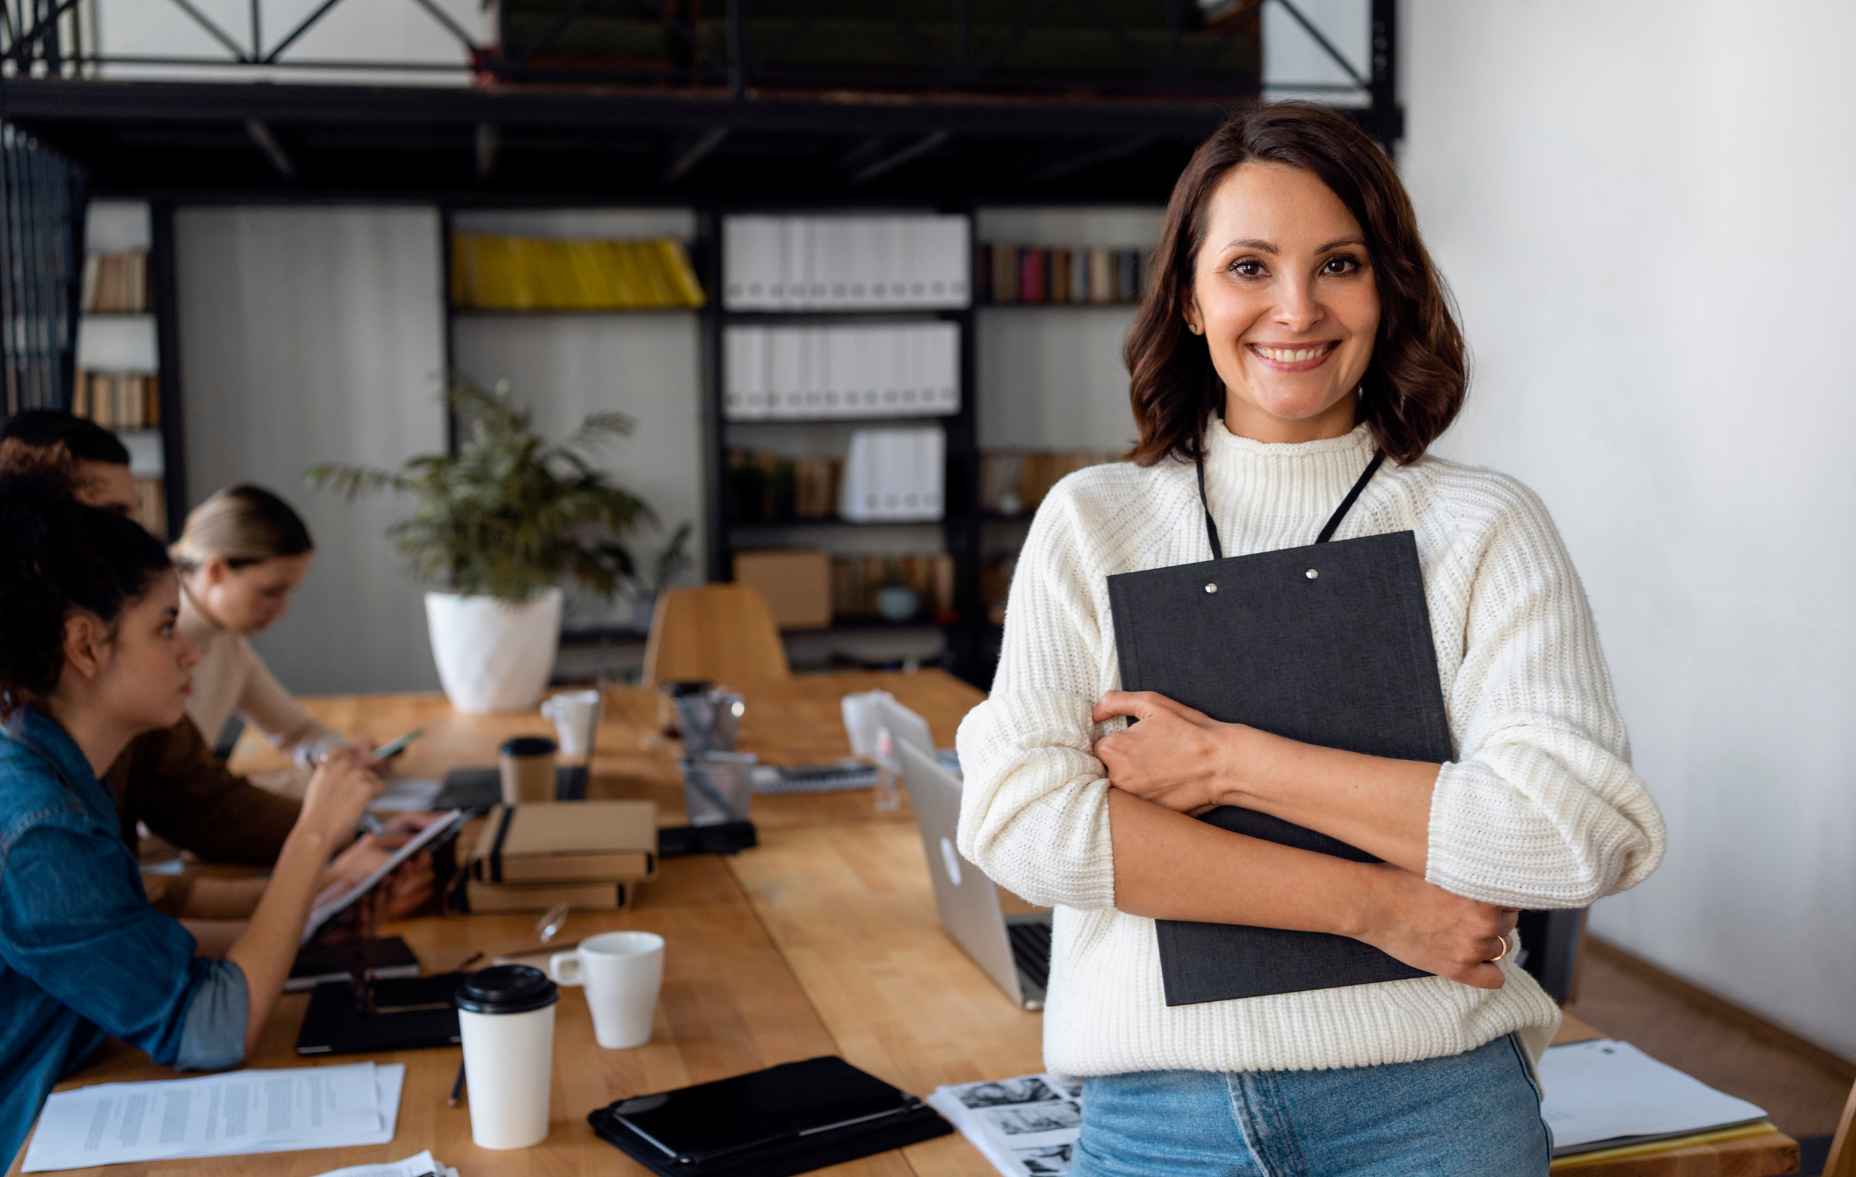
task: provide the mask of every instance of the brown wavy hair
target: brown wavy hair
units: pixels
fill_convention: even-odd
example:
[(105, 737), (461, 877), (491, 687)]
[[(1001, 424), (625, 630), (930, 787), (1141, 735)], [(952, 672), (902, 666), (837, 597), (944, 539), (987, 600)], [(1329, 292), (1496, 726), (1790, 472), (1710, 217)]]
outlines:
[(1170, 457), (1191, 461), (1202, 453), (1207, 414), (1223, 408), (1224, 386), (1213, 366), (1206, 339), (1188, 332), (1183, 318), (1205, 234), (1210, 195), (1230, 169), (1253, 160), (1308, 170), (1334, 192), (1364, 230), (1382, 310), (1371, 359), (1361, 382), (1358, 414), (1385, 453), (1400, 464), (1416, 461), (1457, 416), (1467, 389), (1466, 350), (1444, 286), (1420, 237), (1412, 205), (1389, 159), (1366, 133), (1340, 113), (1310, 103), (1284, 102), (1236, 116), (1200, 145), (1173, 189), (1153, 258), (1148, 289), (1123, 347), (1140, 440), (1127, 457), (1144, 466)]

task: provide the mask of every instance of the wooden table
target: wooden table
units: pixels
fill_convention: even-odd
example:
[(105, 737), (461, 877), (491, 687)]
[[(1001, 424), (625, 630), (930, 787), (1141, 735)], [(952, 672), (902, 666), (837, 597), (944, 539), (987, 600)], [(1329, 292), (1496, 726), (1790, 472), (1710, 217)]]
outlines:
[[(460, 1058), (458, 1049), (401, 1052), (374, 1059), (408, 1065), (395, 1140), (389, 1145), (135, 1165), (135, 1173), (310, 1175), (429, 1150), (467, 1176), (647, 1173), (590, 1131), (585, 1114), (616, 1099), (832, 1052), (905, 1089), (924, 1095), (937, 1086), (1041, 1070), (1041, 1017), (1013, 1007), (940, 930), (929, 877), (910, 811), (876, 814), (868, 792), (756, 799), (753, 814), (762, 845), (733, 858), (699, 857), (667, 860), (631, 911), (612, 915), (574, 914), (564, 933), (569, 939), (623, 927), (658, 932), (668, 941), (665, 979), (650, 1045), (612, 1052), (595, 1046), (585, 1000), (570, 990), (558, 1006), (550, 1136), (543, 1146), (516, 1152), (481, 1151), (471, 1143), (467, 1111), (444, 1106)], [(951, 744), (960, 719), (981, 693), (937, 671), (914, 674), (835, 674), (742, 688), (747, 699), (739, 746), (772, 763), (820, 762), (849, 755), (837, 706), (842, 694), (881, 686), (927, 718), (939, 744)], [(337, 728), (388, 737), (418, 725), (426, 731), (398, 767), (407, 776), (440, 776), (452, 766), (493, 763), (495, 746), (510, 735), (550, 731), (539, 715), (461, 716), (435, 694), (306, 699), (308, 709)], [(654, 798), (666, 826), (685, 821), (672, 747), (656, 735), (656, 701), (646, 690), (622, 688), (609, 691), (589, 796)], [(1770, 1177), (1796, 1168), (1796, 1143), (1774, 1134), (1579, 1168), (1579, 1177)], [(531, 917), (424, 918), (382, 928), (405, 938), (430, 971), (448, 969), (475, 950), (493, 954), (533, 943)], [(957, 1134), (833, 1168), (834, 1177), (988, 1177), (995, 1170)], [(291, 1049), (308, 998), (284, 997), (247, 1065), (260, 1068), (310, 1065)], [(63, 1087), (174, 1076), (131, 1048), (113, 1042)], [(274, 752), (248, 737), (233, 760), (243, 772), (282, 767)], [(1597, 1036), (1590, 1028), (1569, 1024), (1561, 1039)]]

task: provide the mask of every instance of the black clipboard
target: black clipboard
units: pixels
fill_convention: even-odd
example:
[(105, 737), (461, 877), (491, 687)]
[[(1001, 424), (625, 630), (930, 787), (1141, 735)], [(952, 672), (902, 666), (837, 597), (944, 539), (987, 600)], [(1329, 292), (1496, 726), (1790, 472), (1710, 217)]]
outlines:
[[(1155, 691), (1224, 722), (1242, 723), (1299, 741), (1376, 756), (1441, 763), (1454, 758), (1415, 538), (1411, 531), (1327, 542), (1380, 463), (1376, 457), (1313, 545), (1224, 559), (1207, 510), (1213, 561), (1114, 575), (1107, 579), (1124, 691)], [(1157, 933), (1166, 1005), (1174, 1006), (1430, 976), (1349, 936), (1161, 919)], [(1380, 860), (1334, 838), (1255, 811), (1222, 806), (1199, 818), (1224, 830), (1366, 863)]]

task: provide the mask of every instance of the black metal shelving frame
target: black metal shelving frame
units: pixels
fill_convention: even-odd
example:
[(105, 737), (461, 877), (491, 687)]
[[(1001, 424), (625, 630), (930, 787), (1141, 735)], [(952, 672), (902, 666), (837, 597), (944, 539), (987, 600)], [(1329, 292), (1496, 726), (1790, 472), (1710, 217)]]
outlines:
[[(75, 0), (0, 0), (0, 119), (84, 168), (94, 195), (149, 199), (154, 219), (153, 269), (170, 510), (185, 509), (185, 457), (173, 242), (173, 210), (185, 204), (416, 203), (440, 209), (448, 307), (451, 217), (463, 209), (573, 207), (691, 207), (699, 217), (694, 259), (708, 291), (719, 291), (720, 217), (750, 211), (934, 210), (972, 215), (981, 207), (1162, 203), (1192, 150), (1233, 111), (1262, 100), (1257, 77), (1215, 77), (1181, 51), (1191, 0), (1154, 0), (1168, 33), (1151, 52), (1099, 4), (1085, 3), (1092, 22), (1127, 54), (1107, 73), (1013, 73), (999, 44), (975, 58), (966, 0), (948, 0), (954, 50), (922, 36), (888, 4), (869, 7), (922, 53), (903, 72), (800, 70), (751, 39), (755, 0), (720, 0), (727, 21), (700, 49), (674, 26), (678, 7), (642, 0), (691, 51), (665, 70), (550, 63), (533, 43), (511, 56), (451, 28), (464, 50), (456, 64), (305, 60), (289, 55), (298, 27), (263, 36), (254, 17), (249, 44), (218, 30), (225, 57), (139, 64), (232, 67), (275, 83), (99, 79), (113, 59), (86, 53)], [(997, 634), (986, 623), (978, 589), (985, 520), (977, 509), (975, 307), (955, 313), (962, 324), (962, 411), (944, 420), (949, 458), (944, 544), (958, 562), (959, 625), (948, 628), (948, 645), (962, 674), (983, 681)], [(721, 328), (733, 317), (713, 297), (698, 314), (710, 576), (726, 575), (732, 550), (723, 513), (726, 430), (721, 411)], [(1364, 74), (1316, 34), (1353, 82), (1330, 89), (1389, 148), (1403, 134), (1396, 82), (1396, 0), (1371, 0), (1371, 64)], [(437, 69), (475, 76), (469, 88), (381, 84), (382, 72)], [(1247, 36), (1261, 3), (1280, 4), (1308, 25), (1292, 0), (1251, 0), (1223, 37)], [(564, 37), (590, 8), (571, 0), (547, 35)], [(1020, 38), (1050, 14), (1053, 3), (1030, 4), (1010, 35)], [(305, 69), (341, 71), (357, 84), (293, 83)], [(197, 7), (166, 0), (177, 20), (200, 21)], [(477, 311), (445, 315), (448, 357), (457, 318)], [(340, 2), (317, 7), (310, 24)]]

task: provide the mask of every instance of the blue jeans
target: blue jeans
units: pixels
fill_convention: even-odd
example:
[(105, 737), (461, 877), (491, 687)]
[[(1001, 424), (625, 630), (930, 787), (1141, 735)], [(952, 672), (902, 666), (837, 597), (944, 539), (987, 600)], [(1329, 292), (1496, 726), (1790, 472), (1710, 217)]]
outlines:
[(1160, 1071), (1121, 1074), (1087, 1079), (1083, 1097), (1083, 1122), (1070, 1177), (1178, 1177), (1184, 1175), (1238, 1177), (1544, 1177), (1550, 1164), (1551, 1142), (1518, 1042), (1510, 1034), (1458, 1056), (1409, 1063), (1344, 1069), (1266, 1072)]

